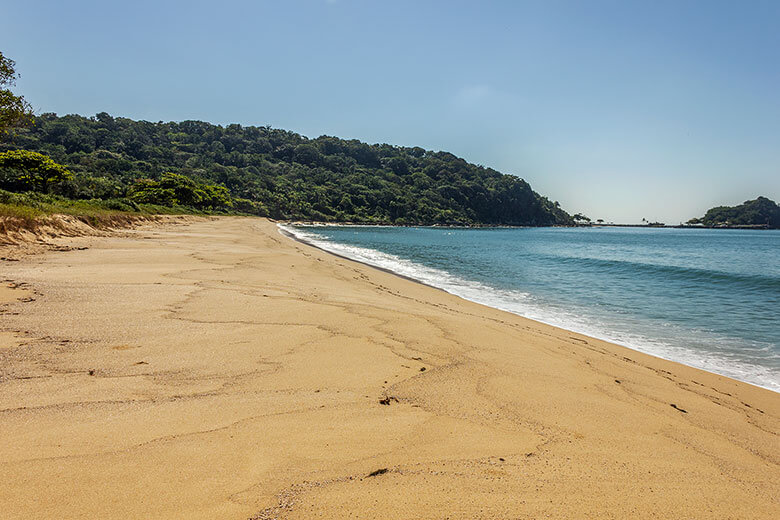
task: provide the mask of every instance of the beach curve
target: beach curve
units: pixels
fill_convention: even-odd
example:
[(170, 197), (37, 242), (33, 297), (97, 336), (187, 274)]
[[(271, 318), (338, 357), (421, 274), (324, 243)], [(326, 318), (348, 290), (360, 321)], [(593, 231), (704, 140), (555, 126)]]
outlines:
[(773, 518), (778, 515), (780, 398), (775, 393), (470, 302), (280, 236), (274, 224), (261, 218), (222, 218), (176, 226), (138, 230), (121, 237), (79, 238), (87, 249), (48, 253), (3, 265), (3, 278), (26, 291), (15, 300), (4, 290), (2, 337), (14, 339), (0, 351), (0, 478), (0, 504), (10, 518), (48, 517), (87, 518), (488, 518), (599, 517)]

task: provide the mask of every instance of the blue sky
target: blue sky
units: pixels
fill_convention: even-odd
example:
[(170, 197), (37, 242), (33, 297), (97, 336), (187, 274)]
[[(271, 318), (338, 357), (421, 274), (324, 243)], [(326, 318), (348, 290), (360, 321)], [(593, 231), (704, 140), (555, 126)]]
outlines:
[(618, 222), (636, 222), (644, 218), (674, 223), (699, 215), (713, 205), (738, 203), (757, 196), (780, 197), (780, 1), (503, 1), (445, 1), (295, 0), (147, 2), (4, 0), (0, 25), (0, 50), (16, 61), (21, 77), (16, 88), (38, 111), (90, 115), (100, 112), (152, 121), (198, 119), (221, 124), (270, 125), (316, 137), (322, 134), (449, 151), (474, 162), (524, 177), (539, 192), (561, 203), (566, 210)]

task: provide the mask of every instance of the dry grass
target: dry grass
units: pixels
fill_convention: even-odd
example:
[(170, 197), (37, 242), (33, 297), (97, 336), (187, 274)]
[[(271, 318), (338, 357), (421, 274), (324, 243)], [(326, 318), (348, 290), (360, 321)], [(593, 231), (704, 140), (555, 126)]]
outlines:
[(109, 200), (73, 200), (53, 195), (34, 193), (16, 193), (0, 190), (0, 244), (10, 244), (32, 242), (56, 236), (77, 236), (97, 234), (105, 230), (131, 227), (136, 224), (157, 219), (156, 215), (190, 213), (187, 208), (169, 208), (150, 205), (137, 205), (121, 199)]

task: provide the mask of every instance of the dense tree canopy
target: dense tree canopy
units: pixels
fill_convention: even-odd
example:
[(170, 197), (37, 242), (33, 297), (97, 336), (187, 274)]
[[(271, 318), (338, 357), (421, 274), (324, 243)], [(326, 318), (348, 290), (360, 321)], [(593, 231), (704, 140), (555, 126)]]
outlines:
[(128, 189), (128, 198), (134, 202), (170, 206), (182, 205), (199, 209), (214, 210), (232, 207), (232, 202), (228, 190), (224, 187), (199, 183), (182, 175), (167, 172), (162, 174), (161, 179), (157, 181), (149, 179), (140, 179)]
[(60, 194), (73, 198), (137, 197), (162, 188), (163, 174), (170, 172), (192, 180), (197, 186), (218, 185), (226, 187), (239, 210), (277, 218), (351, 222), (410, 224), (497, 224), (536, 225), (571, 224), (571, 217), (555, 203), (535, 193), (523, 179), (470, 163), (449, 153), (381, 144), (375, 145), (328, 136), (311, 139), (289, 131), (264, 127), (244, 127), (235, 123), (224, 127), (198, 121), (155, 123), (113, 117), (103, 112), (94, 117), (42, 115), (27, 129), (17, 131), (0, 143), (0, 150), (23, 149), (39, 151), (68, 166), (75, 176), (58, 187)]
[(72, 173), (66, 168), (46, 156), (36, 152), (25, 150), (11, 150), (0, 154), (0, 187), (18, 191), (34, 191), (45, 192), (53, 185), (61, 183), (72, 178)]
[(9, 87), (13, 86), (19, 74), (15, 71), (15, 62), (4, 56), (0, 51), (0, 136), (6, 133), (11, 128), (25, 125), (32, 122), (32, 111), (30, 105), (26, 102), (22, 96), (18, 96), (13, 94)]
[(702, 224), (709, 227), (748, 226), (764, 226), (776, 229), (780, 228), (780, 206), (773, 201), (765, 197), (758, 197), (757, 199), (746, 201), (742, 204), (734, 207), (722, 206), (713, 208), (707, 211), (704, 217), (697, 219), (692, 219), (688, 224)]

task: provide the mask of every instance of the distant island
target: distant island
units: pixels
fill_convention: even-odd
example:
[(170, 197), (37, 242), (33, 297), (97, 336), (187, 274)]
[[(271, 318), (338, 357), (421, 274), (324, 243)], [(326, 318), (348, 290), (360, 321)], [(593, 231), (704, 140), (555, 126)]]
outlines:
[(718, 228), (757, 228), (780, 229), (780, 205), (762, 195), (754, 200), (749, 200), (740, 205), (731, 207), (727, 206), (720, 206), (709, 209), (703, 217), (691, 219), (686, 224), (691, 225)]
[[(288, 130), (232, 124), (225, 127), (200, 121), (150, 122), (114, 117), (104, 112), (92, 117), (46, 113), (36, 117), (30, 127), (17, 129), (0, 142), (0, 153), (6, 152), (4, 166), (18, 166), (16, 170), (0, 168), (0, 203), (33, 204), (36, 199), (14, 197), (9, 193), (36, 192), (78, 201), (87, 201), (102, 208), (133, 211), (146, 203), (152, 212), (165, 207), (193, 208), (198, 211), (236, 212), (287, 220), (407, 225), (510, 225), (541, 226), (573, 224), (573, 218), (556, 203), (534, 192), (525, 180), (468, 162), (448, 152), (436, 152), (420, 148), (367, 143), (327, 136), (311, 139)], [(36, 181), (29, 173), (31, 168), (44, 176)]]

